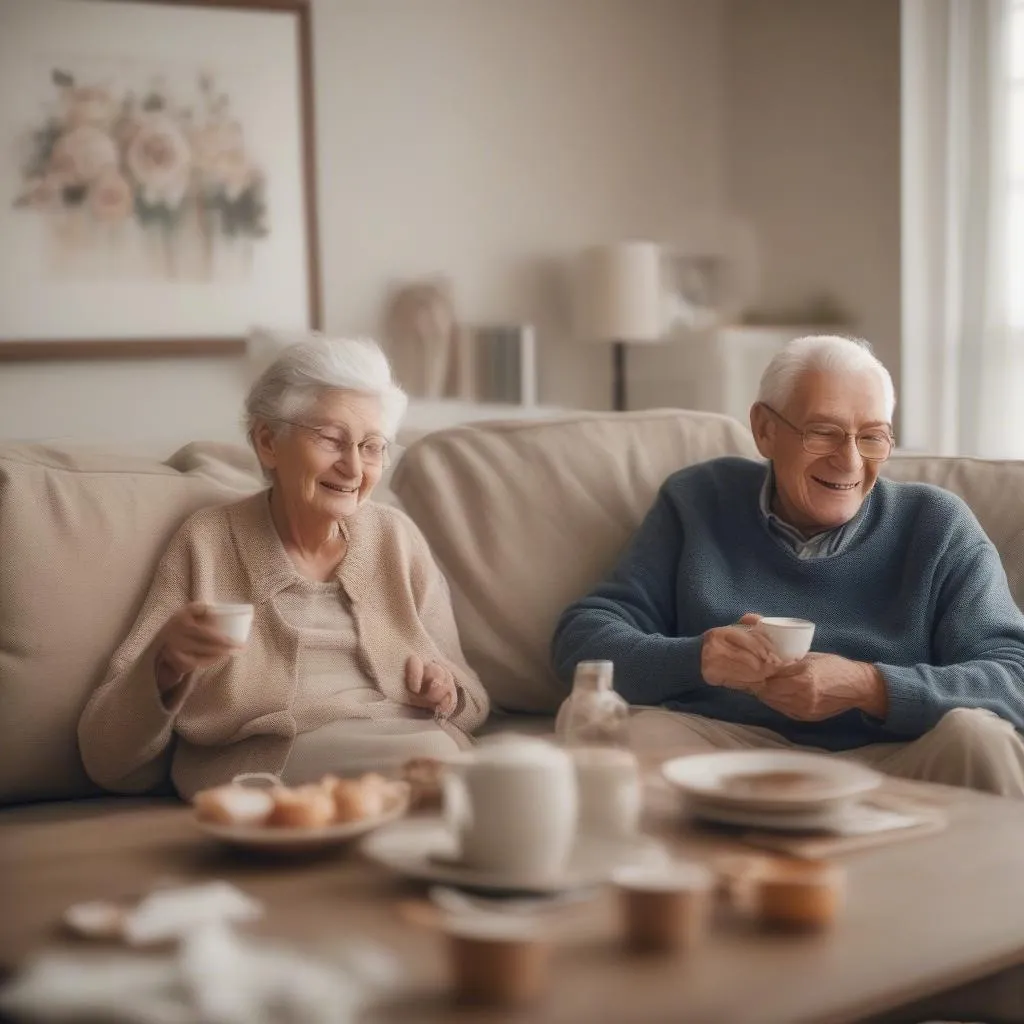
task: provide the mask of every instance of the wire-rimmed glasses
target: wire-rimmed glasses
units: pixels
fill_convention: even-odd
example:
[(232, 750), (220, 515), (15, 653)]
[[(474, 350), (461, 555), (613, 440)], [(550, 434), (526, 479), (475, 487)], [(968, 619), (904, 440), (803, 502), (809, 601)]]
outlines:
[(317, 446), (339, 457), (351, 451), (354, 445), (358, 452), (361, 460), (364, 464), (375, 466), (387, 466), (390, 459), (390, 444), (386, 439), (378, 435), (370, 435), (355, 443), (347, 433), (322, 426), (279, 418), (274, 421), (288, 424), (306, 431)]
[(885, 461), (890, 457), (895, 440), (890, 429), (884, 425), (873, 426), (854, 433), (846, 431), (837, 424), (825, 423), (811, 423), (799, 428), (768, 404), (761, 402), (762, 406), (785, 425), (801, 435), (803, 448), (809, 454), (824, 456), (833, 454), (844, 446), (850, 438), (854, 439), (858, 451), (862, 458), (868, 461)]

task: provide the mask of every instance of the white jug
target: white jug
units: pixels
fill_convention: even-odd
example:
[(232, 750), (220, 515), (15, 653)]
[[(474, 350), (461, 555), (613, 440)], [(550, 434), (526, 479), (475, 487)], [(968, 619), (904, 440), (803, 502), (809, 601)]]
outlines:
[(467, 867), (523, 878), (557, 877), (566, 867), (574, 846), (578, 815), (577, 785), (574, 764), (567, 752), (545, 741), (519, 736), (498, 738), (447, 761), (444, 779), (445, 812), (460, 845), (460, 859)]

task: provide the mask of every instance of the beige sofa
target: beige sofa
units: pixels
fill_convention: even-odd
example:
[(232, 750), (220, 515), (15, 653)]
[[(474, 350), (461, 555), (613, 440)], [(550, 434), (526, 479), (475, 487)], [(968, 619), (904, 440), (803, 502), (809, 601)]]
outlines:
[[(548, 716), (564, 696), (548, 665), (548, 642), (558, 613), (607, 571), (649, 506), (662, 479), (680, 466), (724, 454), (757, 455), (748, 431), (734, 420), (711, 414), (671, 410), (620, 414), (575, 414), (554, 420), (461, 426), (426, 436), (408, 448), (381, 496), (400, 503), (422, 528), (449, 580), (465, 651), (501, 710)], [(181, 520), (197, 507), (239, 497), (261, 486), (252, 457), (243, 448), (191, 444), (164, 463), (64, 447), (0, 445), (0, 803), (77, 798), (97, 792), (82, 771), (74, 735), (80, 711), (137, 611), (160, 553)], [(964, 496), (1000, 551), (1016, 600), (1024, 607), (1024, 463), (896, 456), (886, 467), (887, 475), (941, 484)]]

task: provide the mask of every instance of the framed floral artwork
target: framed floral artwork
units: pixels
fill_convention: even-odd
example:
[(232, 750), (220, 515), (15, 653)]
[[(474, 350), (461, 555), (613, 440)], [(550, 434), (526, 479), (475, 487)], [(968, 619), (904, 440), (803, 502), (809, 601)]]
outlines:
[(307, 0), (4, 0), (0, 10), (0, 359), (82, 358), (244, 352), (246, 334), (257, 324), (294, 332), (320, 327), (310, 22)]

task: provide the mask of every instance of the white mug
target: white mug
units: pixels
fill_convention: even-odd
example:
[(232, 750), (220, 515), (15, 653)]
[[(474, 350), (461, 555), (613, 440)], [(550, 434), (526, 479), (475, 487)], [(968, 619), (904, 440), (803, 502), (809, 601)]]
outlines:
[(574, 845), (578, 813), (576, 777), (572, 759), (565, 751), (545, 741), (529, 738), (510, 738), (485, 743), (446, 762), (443, 779), (446, 817), (455, 831), (462, 864), (486, 871), (530, 878), (557, 877), (566, 867)]
[(771, 641), (779, 657), (786, 661), (796, 661), (805, 657), (810, 650), (815, 630), (815, 623), (803, 619), (784, 617), (767, 617), (760, 620), (758, 627)]
[(631, 752), (613, 747), (586, 746), (571, 749), (576, 772), (579, 803), (579, 829), (582, 834), (600, 837), (628, 837), (636, 834), (639, 826), (643, 798), (641, 777), (637, 758)]
[(246, 643), (250, 631), (254, 613), (254, 606), (250, 604), (211, 603), (206, 605), (205, 617), (209, 618), (215, 627), (222, 633), (229, 637), (237, 643), (242, 644)]

